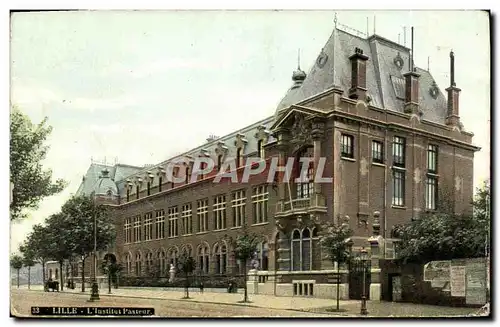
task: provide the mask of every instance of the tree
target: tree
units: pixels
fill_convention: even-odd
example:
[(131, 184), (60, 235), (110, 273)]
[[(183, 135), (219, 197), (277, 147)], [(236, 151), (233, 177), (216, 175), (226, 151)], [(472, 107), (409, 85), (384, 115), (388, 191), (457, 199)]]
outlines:
[(116, 235), (113, 220), (107, 207), (101, 205), (97, 205), (93, 197), (81, 196), (76, 196), (69, 199), (62, 207), (61, 211), (68, 218), (66, 223), (71, 232), (71, 236), (74, 242), (73, 253), (78, 255), (82, 261), (82, 292), (85, 292), (84, 273), (84, 267), (85, 259), (93, 253), (94, 249), (94, 217), (97, 223), (97, 251), (104, 250), (114, 242)]
[(243, 264), (244, 268), (244, 298), (241, 302), (250, 302), (248, 298), (247, 287), (247, 269), (248, 261), (254, 254), (257, 250), (259, 238), (256, 234), (249, 232), (245, 225), (242, 235), (241, 233), (232, 243), (235, 258), (239, 260)]
[(111, 257), (105, 256), (104, 260), (101, 263), (101, 270), (107, 275), (108, 279), (108, 293), (111, 294), (111, 284), (114, 283), (116, 284), (116, 279), (117, 275), (122, 269), (121, 265), (116, 262), (117, 261), (112, 259)]
[(17, 288), (19, 288), (19, 272), (20, 270), (23, 266), (23, 260), (21, 256), (16, 254), (17, 255), (12, 255), (10, 259), (10, 266), (17, 271)]
[(350, 252), (350, 238), (353, 233), (346, 222), (339, 226), (330, 222), (326, 222), (321, 228), (320, 235), (320, 243), (322, 248), (334, 266), (337, 262), (337, 284), (336, 290), (337, 294), (336, 299), (336, 310), (340, 311), (339, 305), (340, 299), (339, 289), (340, 285), (340, 265), (349, 261), (351, 253)]
[(51, 215), (47, 220), (46, 232), (47, 248), (47, 252), (51, 259), (55, 260), (59, 263), (60, 271), (60, 287), (62, 292), (64, 287), (63, 268), (64, 262), (72, 257), (76, 245), (76, 241), (72, 228), (73, 226), (69, 225), (70, 221), (68, 216), (61, 212)]
[(50, 258), (50, 254), (49, 252), (50, 246), (46, 237), (47, 233), (47, 228), (39, 224), (33, 226), (33, 230), (28, 236), (21, 248), (31, 252), (31, 254), (33, 257), (34, 261), (40, 263), (42, 266), (42, 273), (43, 283), (45, 284), (46, 275), (45, 274), (45, 264)]
[(184, 274), (185, 280), (185, 299), (189, 299), (189, 285), (190, 287), (189, 278), (189, 274), (190, 274), (194, 271), (196, 267), (196, 263), (194, 259), (190, 256), (186, 255), (188, 254), (183, 252), (179, 258), (178, 257), (176, 270)]
[(47, 118), (43, 119), (41, 123), (35, 125), (30, 121), (29, 117), (22, 113), (17, 107), (12, 106), (10, 116), (10, 180), (14, 185), (10, 207), (11, 220), (16, 220), (26, 218), (26, 209), (36, 209), (40, 201), (44, 198), (61, 192), (65, 187), (67, 183), (61, 179), (52, 182), (52, 174), (51, 170), (43, 170), (42, 163), (46, 155), (49, 148), (45, 143), (53, 128), (47, 125)]
[(20, 249), (21, 254), (22, 252), (23, 266), (28, 268), (28, 289), (30, 289), (31, 268), (35, 265), (35, 258), (34, 260), (35, 255), (34, 251), (32, 249), (26, 248), (23, 244), (22, 246), (21, 244)]
[(455, 215), (448, 212), (440, 212), (428, 213), (410, 223), (395, 226), (394, 235), (399, 238), (398, 247), (398, 258), (404, 263), (408, 262), (425, 263), (435, 260), (447, 260), (465, 258), (483, 257), (488, 240), (488, 235), (490, 227), (489, 209), (489, 184), (485, 183), (482, 187), (478, 189), (473, 204), (473, 215)]

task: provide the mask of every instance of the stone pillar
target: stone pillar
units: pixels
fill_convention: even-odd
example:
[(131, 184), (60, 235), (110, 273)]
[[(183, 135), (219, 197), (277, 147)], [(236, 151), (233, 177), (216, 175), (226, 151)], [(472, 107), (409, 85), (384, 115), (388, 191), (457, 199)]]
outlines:
[(277, 269), (277, 268), (275, 265), (277, 255), (276, 251), (277, 245), (275, 240), (271, 240), (269, 244), (268, 261), (268, 271), (273, 271)]
[(280, 232), (280, 235), (278, 239), (278, 250), (277, 248), (278, 259), (276, 260), (278, 265), (277, 270), (284, 271), (289, 271), (290, 269), (290, 242), (283, 232)]
[(373, 214), (373, 234), (367, 241), (369, 242), (371, 251), (371, 273), (370, 296), (370, 300), (381, 300), (381, 291), (380, 268), (380, 259), (384, 259), (384, 248), (385, 244), (384, 240), (380, 234), (380, 219), (379, 221), (380, 214), (377, 210)]
[(247, 276), (248, 278), (246, 282), (247, 284), (247, 290), (249, 294), (258, 294), (258, 279), (257, 270), (253, 269), (251, 269), (250, 271), (249, 269)]
[[(320, 118), (315, 118), (312, 122), (312, 129), (311, 134), (313, 140), (314, 150), (314, 172), (316, 177), (316, 173), (317, 174), (322, 151), (321, 146), (322, 141), (324, 136), (324, 132), (325, 124), (324, 120)], [(321, 183), (318, 183), (315, 179), (314, 188), (314, 194), (321, 194)], [(325, 167), (321, 167), (321, 171), (322, 169)]]

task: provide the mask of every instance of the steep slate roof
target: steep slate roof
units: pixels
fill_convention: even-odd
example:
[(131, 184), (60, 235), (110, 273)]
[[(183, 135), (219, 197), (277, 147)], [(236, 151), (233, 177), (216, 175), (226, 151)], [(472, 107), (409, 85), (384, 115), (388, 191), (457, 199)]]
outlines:
[[(106, 168), (109, 172), (109, 179), (106, 180), (105, 183), (107, 187), (112, 187), (111, 182), (115, 185), (114, 181), (121, 180), (124, 174), (129, 175), (142, 169), (143, 168), (120, 164), (117, 164), (113, 166), (105, 165), (97, 163), (91, 163), (90, 167), (88, 168), (87, 173), (83, 177), (82, 181), (76, 193), (77, 196), (81, 195), (85, 195), (89, 196), (92, 192), (97, 191), (101, 184), (102, 183), (98, 183), (102, 175), (102, 171)], [(116, 185), (114, 188), (116, 189)]]
[[(367, 93), (371, 98), (371, 105), (388, 110), (402, 112), (404, 103), (404, 73), (408, 72), (409, 68), (410, 49), (375, 34), (368, 38), (362, 38), (335, 28), (306, 77), (299, 87), (291, 87), (277, 106), (274, 115), (227, 135), (199, 146), (189, 151), (155, 165), (146, 167), (137, 167), (120, 164), (109, 166), (92, 163), (76, 194), (91, 194), (96, 187), (101, 188), (100, 176), (105, 167), (109, 170), (110, 179), (106, 181), (106, 189), (113, 186), (107, 184), (111, 181), (116, 184), (118, 192), (121, 194), (127, 179), (136, 176), (144, 177), (145, 173), (152, 172), (154, 176), (153, 185), (157, 183), (158, 178), (154, 172), (160, 167), (165, 167), (168, 163), (187, 156), (197, 157), (204, 151), (215, 159), (215, 151), (221, 141), (227, 149), (226, 157), (235, 158), (236, 154), (235, 142), (238, 134), (242, 133), (247, 142), (242, 155), (247, 155), (257, 150), (257, 140), (255, 136), (260, 126), (264, 126), (267, 131), (273, 124), (280, 112), (292, 105), (332, 88), (333, 86), (340, 87), (346, 95), (351, 85), (351, 66), (349, 58), (354, 52), (356, 47), (362, 49), (365, 55), (369, 57), (366, 74), (367, 82)], [(443, 124), (446, 113), (446, 98), (439, 88), (435, 86), (431, 73), (417, 67), (416, 72), (420, 75), (420, 107), (424, 113), (421, 119)], [(395, 63), (395, 58), (401, 58), (404, 63), (401, 69)], [(438, 91), (436, 98), (431, 97), (430, 90), (433, 86)], [(269, 135), (268, 144), (276, 140)]]
[[(289, 89), (285, 96), (278, 105), (275, 115), (290, 106), (310, 97), (336, 86), (341, 88), (346, 95), (351, 85), (351, 67), (349, 57), (353, 54), (356, 47), (362, 49), (364, 54), (368, 56), (366, 76), (367, 88), (367, 93), (371, 98), (371, 105), (388, 110), (403, 112), (404, 100), (404, 79), (403, 74), (409, 71), (410, 49), (374, 34), (368, 38), (357, 37), (335, 27), (333, 32), (314, 63), (301, 87)], [(419, 93), (420, 99), (420, 107), (424, 113), (421, 119), (443, 124), (446, 113), (446, 99), (443, 93), (438, 89), (438, 94), (436, 100), (432, 97), (429, 90), (433, 85), (434, 80), (428, 71), (417, 68), (417, 73), (421, 74), (419, 81), (420, 87)], [(395, 64), (395, 60), (399, 56), (403, 61), (402, 70)]]

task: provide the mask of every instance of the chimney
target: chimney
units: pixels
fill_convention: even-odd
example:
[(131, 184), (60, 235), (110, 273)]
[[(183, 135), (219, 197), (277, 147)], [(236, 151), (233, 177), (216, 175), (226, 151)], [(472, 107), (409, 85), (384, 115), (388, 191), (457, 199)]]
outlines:
[(368, 56), (364, 55), (362, 49), (355, 47), (355, 53), (351, 56), (349, 58), (351, 62), (351, 70), (352, 78), (351, 87), (349, 90), (349, 98), (354, 99), (365, 101), (366, 97), (366, 61), (368, 60)]
[(447, 114), (445, 122), (447, 126), (455, 126), (459, 125), (460, 120), (459, 113), (459, 94), (461, 90), (457, 88), (455, 83), (454, 68), (454, 54), (452, 50), (450, 53), (450, 86), (446, 90), (448, 94), (447, 105)]
[(409, 64), (410, 71), (404, 74), (403, 75), (405, 79), (405, 97), (404, 112), (411, 114), (420, 114), (419, 105), (419, 80), (420, 74), (416, 73), (414, 66), (414, 61), (413, 57), (414, 49), (413, 43), (414, 39), (414, 29), (412, 26), (411, 31), (411, 54)]

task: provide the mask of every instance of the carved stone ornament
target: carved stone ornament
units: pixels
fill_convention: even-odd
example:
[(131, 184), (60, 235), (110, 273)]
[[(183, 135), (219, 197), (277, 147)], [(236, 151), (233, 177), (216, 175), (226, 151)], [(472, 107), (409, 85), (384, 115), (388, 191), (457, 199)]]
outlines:
[(394, 59), (394, 63), (400, 71), (403, 67), (404, 63), (404, 61), (399, 52), (398, 52), (397, 56)]
[(439, 90), (435, 81), (434, 81), (432, 85), (429, 89), (429, 94), (430, 94), (432, 98), (437, 99), (437, 98), (439, 94)]
[(275, 222), (276, 226), (279, 231), (284, 232), (286, 228), (286, 224), (281, 219), (277, 219)]
[(320, 54), (317, 59), (316, 63), (319, 68), (323, 68), (326, 64), (328, 60), (328, 56), (324, 51), (324, 49), (322, 49)]
[(244, 148), (245, 146), (248, 142), (246, 139), (244, 134), (238, 133), (236, 136), (236, 140), (234, 141), (234, 145), (238, 148)]
[(311, 121), (305, 119), (305, 115), (301, 113), (296, 113), (294, 117), (294, 123), (291, 129), (291, 142), (295, 147), (295, 149), (299, 148), (307, 144), (311, 144), (312, 141), (311, 136), (312, 128)]

